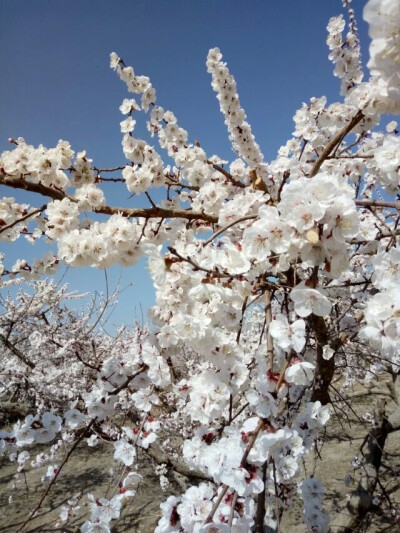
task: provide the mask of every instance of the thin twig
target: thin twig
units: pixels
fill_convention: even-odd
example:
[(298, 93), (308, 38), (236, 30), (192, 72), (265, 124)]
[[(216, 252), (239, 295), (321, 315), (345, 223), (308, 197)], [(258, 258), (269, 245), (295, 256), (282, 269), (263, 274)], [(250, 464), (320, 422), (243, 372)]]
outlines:
[(207, 524), (212, 522), (214, 514), (219, 506), (228, 489), (228, 485), (224, 484), (220, 486), (221, 491), (218, 497), (213, 504), (212, 508), (211, 509), (204, 522), (204, 524)]
[(93, 425), (96, 419), (93, 419), (86, 428), (76, 440), (69, 451), (64, 458), (60, 466), (51, 480), (49, 485), (43, 494), (39, 502), (33, 511), (29, 515), (28, 517), (22, 525), (16, 532), (17, 533), (23, 530), (25, 526), (35, 515), (40, 508), (44, 501), (47, 495), (50, 491), (52, 487), (55, 483), (61, 471), (79, 444), (88, 433)]
[(352, 118), (346, 126), (336, 134), (326, 146), (322, 153), (318, 157), (315, 162), (309, 176), (314, 177), (319, 171), (323, 163), (331, 153), (333, 149), (341, 143), (344, 138), (364, 117), (363, 113), (359, 110), (356, 115)]
[(148, 367), (146, 364), (142, 364), (144, 365), (136, 372), (132, 375), (127, 378), (125, 382), (115, 389), (109, 393), (110, 397), (111, 395), (115, 395), (117, 394), (127, 387), (128, 384), (136, 377), (148, 369)]
[(236, 186), (241, 188), (245, 188), (247, 186), (242, 183), (236, 180), (233, 177), (229, 172), (222, 167), (211, 162), (212, 161), (207, 160), (207, 163), (213, 167), (214, 169), (222, 174), (230, 181)]
[(222, 273), (218, 271), (214, 270), (210, 270), (202, 267), (189, 258), (183, 256), (178, 253), (174, 247), (168, 246), (168, 250), (179, 259), (192, 265), (195, 271), (202, 271), (216, 278), (228, 278), (233, 279), (242, 277), (244, 273), (242, 274), (236, 274)]
[(267, 289), (264, 294), (265, 306), (265, 320), (266, 330), (267, 352), (267, 359), (270, 366), (271, 372), (273, 372), (274, 355), (274, 351), (273, 340), (271, 335), (269, 331), (269, 327), (272, 321), (271, 293)]
[(37, 209), (28, 213), (20, 218), (0, 228), (0, 233), (1, 233), (7, 230), (29, 218), (43, 211), (47, 208), (47, 204), (44, 204), (44, 205)]
[[(92, 210), (96, 213), (109, 215), (120, 214), (127, 218), (131, 218), (135, 217), (142, 218), (183, 218), (189, 220), (198, 220), (210, 223), (214, 223), (218, 222), (218, 217), (204, 213), (191, 211), (190, 209), (166, 209), (158, 207), (152, 207), (147, 209), (137, 208), (127, 208), (111, 206), (102, 206)], [(51, 198), (54, 200), (62, 200), (67, 197), (70, 201), (77, 203), (76, 199), (66, 194), (62, 191), (54, 188), (48, 187), (40, 183), (35, 183), (27, 181), (24, 176), (16, 177), (9, 176), (4, 174), (0, 174), (0, 183), (15, 189), (21, 189), (40, 194)]]
[(232, 499), (230, 513), (228, 523), (228, 527), (230, 527), (231, 529), (232, 526), (234, 515), (235, 508), (238, 497), (238, 493), (235, 491)]
[(18, 348), (14, 345), (1, 333), (0, 334), (0, 339), (9, 350), (24, 363), (32, 369), (36, 368), (35, 367), (35, 364), (27, 358), (24, 355)]
[(400, 210), (400, 202), (388, 202), (384, 201), (368, 200), (355, 200), (355, 204), (358, 206), (365, 207), (371, 207), (390, 208)]
[(257, 215), (248, 215), (243, 217), (242, 217), (230, 223), (217, 231), (208, 239), (203, 243), (203, 247), (207, 246), (210, 243), (218, 236), (223, 233), (228, 229), (233, 226), (243, 221), (255, 219), (257, 218)]

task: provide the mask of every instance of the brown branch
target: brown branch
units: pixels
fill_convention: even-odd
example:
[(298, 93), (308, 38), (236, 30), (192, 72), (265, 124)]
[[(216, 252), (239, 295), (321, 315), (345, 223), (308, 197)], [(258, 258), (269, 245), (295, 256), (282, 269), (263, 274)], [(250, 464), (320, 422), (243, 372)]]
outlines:
[(65, 456), (60, 466), (51, 480), (49, 485), (43, 494), (39, 502), (34, 509), (29, 515), (22, 525), (16, 532), (17, 533), (23, 530), (25, 526), (35, 515), (40, 508), (44, 501), (47, 495), (50, 491), (52, 487), (55, 483), (61, 471), (79, 444), (88, 433), (93, 425), (96, 419), (93, 419), (87, 427), (75, 441), (71, 448)]
[[(380, 240), (386, 238), (392, 237), (393, 233), (397, 236), (399, 236), (400, 235), (400, 231), (399, 229), (391, 233), (383, 232), (374, 237), (375, 240)], [(368, 240), (364, 240), (350, 239), (349, 244), (355, 245), (368, 244), (372, 241)]]
[(25, 356), (18, 348), (14, 345), (1, 333), (0, 334), (0, 339), (7, 348), (26, 365), (33, 369), (35, 368), (35, 364), (27, 358)]
[(78, 350), (75, 350), (75, 354), (78, 360), (85, 366), (89, 368), (94, 370), (99, 371), (101, 370), (101, 366), (95, 366), (83, 360), (81, 356), (80, 355)]
[[(316, 352), (315, 371), (312, 392), (312, 402), (320, 401), (323, 406), (330, 402), (329, 387), (333, 379), (335, 370), (335, 359), (333, 356), (328, 360), (323, 357), (323, 347), (328, 344), (329, 340), (328, 330), (324, 317), (311, 314), (308, 319), (310, 325), (315, 334), (316, 344)], [(318, 284), (318, 276), (319, 268), (317, 265), (313, 270), (311, 278), (312, 287), (315, 289)], [(341, 344), (337, 348), (335, 345), (335, 352)]]
[(30, 212), (18, 219), (7, 225), (1, 227), (0, 229), (0, 233), (1, 233), (7, 230), (29, 218), (45, 210), (48, 204), (44, 204), (43, 206), (35, 210)]
[(110, 397), (111, 395), (115, 395), (117, 394), (127, 387), (130, 382), (136, 377), (148, 369), (148, 367), (146, 364), (142, 364), (144, 365), (136, 372), (132, 375), (127, 378), (125, 382), (115, 389), (109, 393)]
[(271, 335), (269, 331), (269, 327), (272, 321), (272, 313), (271, 298), (271, 294), (269, 290), (266, 290), (264, 294), (265, 306), (265, 320), (266, 332), (267, 354), (267, 359), (269, 362), (271, 372), (273, 373), (274, 355), (274, 351), (273, 340)]
[(211, 509), (204, 522), (204, 524), (212, 523), (213, 517), (222, 500), (229, 488), (228, 485), (224, 484), (220, 486), (221, 490), (221, 491), (219, 495), (213, 504), (212, 508)]
[(201, 187), (189, 185), (178, 181), (174, 181), (170, 179), (171, 180), (166, 180), (166, 184), (169, 186), (174, 187), (179, 187), (183, 188), (197, 192), (201, 189), (199, 188)]
[(201, 271), (206, 273), (216, 278), (228, 278), (233, 279), (238, 278), (242, 278), (243, 274), (235, 274), (223, 273), (202, 267), (189, 258), (184, 257), (177, 252), (175, 248), (168, 246), (168, 250), (180, 260), (189, 264), (193, 267), (195, 271)]
[[(214, 223), (218, 222), (218, 217), (200, 212), (195, 212), (184, 209), (166, 209), (158, 207), (154, 207), (147, 209), (135, 208), (131, 209), (127, 208), (108, 206), (102, 206), (92, 210), (96, 213), (109, 215), (120, 214), (128, 218), (138, 217), (145, 218), (183, 218), (189, 220), (200, 220), (205, 222)], [(0, 177), (0, 184), (13, 188), (25, 190), (43, 195), (51, 198), (54, 200), (60, 200), (67, 198), (73, 202), (77, 202), (77, 200), (67, 195), (63, 191), (46, 186), (40, 183), (33, 183), (28, 181), (23, 177), (10, 177), (3, 174)]]
[(245, 188), (247, 186), (245, 185), (239, 181), (235, 180), (231, 174), (226, 170), (222, 167), (211, 162), (212, 161), (207, 160), (207, 163), (212, 166), (215, 170), (219, 172), (223, 175), (231, 182), (236, 186), (241, 188)]
[(95, 177), (95, 183), (104, 182), (125, 183), (127, 181), (123, 178), (105, 178), (100, 175), (99, 175)]
[(242, 217), (228, 224), (219, 230), (215, 232), (212, 236), (203, 243), (203, 247), (207, 246), (210, 243), (218, 236), (223, 233), (228, 229), (233, 226), (243, 221), (255, 219), (259, 216), (257, 215), (249, 215)]
[[(283, 177), (283, 178), (279, 187), (277, 195), (277, 200), (280, 201), (283, 188), (290, 176), (290, 170), (289, 172), (288, 170), (284, 172)], [(305, 144), (304, 143), (302, 150), (303, 152), (305, 145)], [(301, 154), (300, 156), (299, 160), (301, 158)]]
[(364, 117), (363, 113), (359, 110), (357, 113), (344, 128), (335, 135), (326, 146), (325, 148), (316, 160), (310, 173), (309, 177), (314, 177), (319, 171), (323, 163), (328, 157), (331, 153), (334, 148), (338, 146), (342, 142), (344, 138)]
[(157, 208), (156, 204), (155, 204), (150, 195), (146, 190), (145, 193), (145, 194), (151, 204), (153, 208)]
[(296, 353), (292, 350), (289, 356), (288, 360), (286, 360), (280, 373), (277, 383), (275, 387), (275, 392), (276, 394), (279, 390), (284, 380), (285, 373), (290, 364), (291, 360), (294, 355)]
[(277, 523), (276, 529), (276, 533), (280, 533), (281, 529), (280, 528), (280, 516), (279, 512), (278, 493), (278, 487), (276, 475), (276, 468), (275, 459), (272, 459), (273, 475), (274, 486), (275, 504), (275, 512)]
[(254, 533), (263, 533), (264, 529), (265, 508), (266, 488), (266, 476), (268, 464), (267, 460), (262, 466), (262, 480), (264, 484), (264, 487), (262, 492), (258, 494), (257, 499), (257, 506), (256, 510), (255, 519)]
[[(340, 155), (336, 156), (335, 155), (331, 156), (329, 156), (325, 159), (370, 159), (374, 157), (373, 155), (364, 155), (353, 154), (345, 156)], [(345, 148), (348, 149), (349, 147)]]
[(316, 364), (314, 381), (313, 385), (312, 400), (313, 402), (320, 401), (323, 406), (330, 402), (329, 387), (333, 378), (335, 370), (335, 359), (333, 356), (328, 360), (323, 358), (323, 346), (329, 344), (329, 339), (327, 327), (324, 318), (320, 316), (312, 315), (309, 318), (310, 324), (314, 332), (317, 341), (316, 354)]
[[(242, 306), (241, 311), (241, 318), (239, 323), (239, 327), (237, 333), (236, 339), (236, 343), (239, 344), (243, 326), (245, 312), (247, 307), (248, 297), (249, 296), (245, 296)], [(230, 416), (229, 421), (231, 422), (232, 409), (230, 409)], [(230, 396), (231, 400), (231, 407), (233, 407), (232, 402), (232, 395)]]
[[(245, 467), (247, 460), (247, 458), (259, 434), (265, 423), (265, 419), (260, 419), (254, 431), (251, 436), (241, 460), (240, 467)], [(203, 524), (211, 523), (214, 515), (217, 509), (228, 489), (228, 485), (224, 484), (220, 486), (221, 492), (217, 499), (214, 503), (212, 508), (206, 518)]]
[(265, 419), (260, 418), (260, 419), (253, 433), (252, 434), (245, 451), (240, 463), (243, 468), (246, 464), (248, 456), (259, 434), (265, 423)]
[[(252, 433), (241, 460), (240, 466), (243, 468), (246, 466), (248, 456), (260, 432), (263, 428), (266, 422), (266, 419), (260, 418), (257, 425), (255, 429)], [(214, 503), (212, 508), (210, 512), (206, 518), (203, 524), (211, 523), (214, 515), (218, 507), (227, 491), (229, 487), (224, 484), (221, 487), (221, 493), (217, 499)], [(292, 355), (291, 354), (281, 370), (279, 378), (277, 383), (275, 387), (275, 393), (277, 393), (284, 378), (285, 372), (290, 362)]]
[[(109, 172), (113, 172), (125, 169), (126, 165), (121, 165), (123, 166), (118, 166), (111, 168), (103, 168), (103, 169), (96, 167), (92, 167), (92, 171), (93, 170), (98, 173)], [(74, 170), (72, 167), (70, 170)]]
[(233, 417), (232, 416), (231, 422), (237, 418), (249, 405), (248, 401), (247, 403), (245, 403)]
[(228, 523), (228, 527), (232, 528), (232, 525), (234, 517), (234, 513), (236, 504), (238, 497), (238, 493), (235, 491), (232, 498), (231, 507)]
[(121, 214), (128, 218), (138, 217), (145, 218), (183, 218), (189, 220), (198, 220), (210, 223), (214, 223), (218, 222), (218, 217), (200, 212), (196, 212), (183, 209), (167, 209), (156, 207), (155, 209), (154, 207), (147, 209), (136, 208), (132, 209), (108, 206), (105, 206), (94, 209), (94, 212), (101, 214), (106, 214), (110, 215), (117, 214)]
[(355, 204), (358, 206), (363, 207), (373, 207), (386, 208), (390, 208), (400, 210), (400, 202), (388, 202), (384, 201), (366, 200), (355, 200)]
[(9, 176), (4, 174), (0, 174), (0, 184), (13, 188), (17, 189), (21, 189), (40, 194), (51, 198), (55, 200), (61, 200), (67, 196), (62, 190), (61, 190), (46, 186), (40, 183), (29, 182), (26, 178), (22, 176), (16, 177)]
[(144, 453), (145, 453), (149, 456), (159, 464), (165, 464), (180, 474), (188, 478), (207, 481), (213, 481), (213, 478), (199, 471), (190, 469), (187, 465), (177, 459), (173, 459), (164, 453), (161, 448), (153, 443), (146, 449), (142, 449)]

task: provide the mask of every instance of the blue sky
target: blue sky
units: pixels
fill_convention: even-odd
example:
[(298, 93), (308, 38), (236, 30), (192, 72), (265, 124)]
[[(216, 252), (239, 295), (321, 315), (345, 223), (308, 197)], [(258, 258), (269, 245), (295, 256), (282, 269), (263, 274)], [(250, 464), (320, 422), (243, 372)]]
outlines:
[[(109, 68), (109, 53), (114, 50), (139, 74), (149, 75), (157, 91), (158, 103), (176, 114), (182, 127), (188, 130), (191, 142), (198, 139), (209, 155), (216, 154), (232, 160), (228, 137), (205, 65), (208, 48), (219, 46), (237, 82), (241, 103), (267, 160), (274, 159), (277, 149), (292, 135), (294, 111), (311, 97), (326, 95), (329, 102), (340, 100), (339, 81), (333, 77), (326, 44), (326, 26), (329, 18), (342, 12), (342, 2), (338, 0), (157, 0), (34, 0), (9, 0), (0, 3), (0, 61), (3, 83), (2, 97), (0, 101), (0, 150), (9, 149), (7, 138), (23, 136), (29, 144), (51, 147), (60, 139), (68, 140), (75, 151), (85, 150), (99, 168), (124, 164), (119, 126), (122, 117), (118, 109), (123, 98), (127, 96), (124, 85)], [(120, 280), (121, 287), (128, 287), (120, 297), (118, 308), (111, 317), (112, 322), (129, 324), (154, 302), (154, 291), (143, 260), (137, 268), (123, 269), (116, 267), (107, 272), (111, 288)], [(83, 291), (105, 290), (104, 272), (91, 269), (69, 269), (65, 277), (71, 288)], [(46, 250), (44, 246), (37, 250), (22, 241), (0, 247), (8, 256), (8, 267), (17, 258), (32, 258)], [(120, 185), (110, 190), (107, 202), (113, 205), (148, 206), (146, 199), (129, 197), (128, 191)], [(365, 0), (352, 0), (357, 15), (364, 59), (368, 57), (367, 27), (360, 16)], [(38, 205), (43, 201), (16, 191), (3, 190), (0, 194)], [(135, 135), (147, 138), (143, 115), (139, 117)]]

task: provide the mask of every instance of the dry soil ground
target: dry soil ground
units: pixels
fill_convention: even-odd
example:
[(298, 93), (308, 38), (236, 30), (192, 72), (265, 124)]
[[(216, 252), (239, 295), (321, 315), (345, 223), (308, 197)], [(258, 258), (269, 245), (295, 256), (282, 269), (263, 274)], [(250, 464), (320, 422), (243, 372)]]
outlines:
[[(79, 532), (79, 527), (89, 515), (88, 501), (85, 494), (92, 491), (98, 498), (104, 496), (110, 483), (110, 468), (115, 467), (112, 448), (102, 443), (101, 449), (93, 450), (83, 445), (78, 448), (67, 463), (59, 479), (47, 497), (36, 518), (30, 521), (24, 529), (23, 533), (44, 532)], [(351, 465), (351, 460), (356, 454), (368, 431), (368, 424), (362, 418), (366, 411), (372, 411), (374, 402), (377, 396), (360, 388), (347, 392), (356, 395), (349, 404), (339, 403), (337, 413), (330, 422), (320, 454), (322, 460), (317, 460), (310, 454), (304, 465), (309, 476), (315, 471), (315, 476), (322, 480), (326, 488), (325, 509), (334, 514), (340, 504), (344, 502), (347, 494), (355, 485), (345, 486), (344, 481), (346, 474), (352, 475), (357, 484), (358, 474)], [(5, 533), (16, 533), (26, 517), (28, 509), (32, 510), (40, 499), (44, 488), (40, 478), (47, 468), (28, 469), (26, 473), (26, 483), (20, 483), (16, 489), (12, 490), (15, 465), (4, 459), (0, 466), (0, 532)], [(118, 522), (113, 522), (113, 533), (152, 533), (160, 515), (159, 505), (169, 494), (162, 491), (150, 460), (143, 456), (140, 465), (144, 479), (139, 486), (137, 495), (127, 503)], [(393, 433), (387, 441), (382, 469), (382, 483), (393, 502), (400, 508), (400, 460), (399, 433)], [(372, 516), (363, 530), (369, 533), (400, 532), (400, 526), (395, 524), (384, 497), (380, 513)], [(281, 526), (281, 533), (306, 533), (300, 502), (295, 498), (294, 505), (284, 513)], [(81, 513), (65, 526), (56, 524), (61, 506), (66, 504), (69, 497), (79, 491), (83, 492)], [(172, 483), (169, 492), (181, 493), (178, 484)], [(389, 412), (397, 406), (389, 397), (387, 408)], [(10, 493), (14, 498), (9, 502)]]

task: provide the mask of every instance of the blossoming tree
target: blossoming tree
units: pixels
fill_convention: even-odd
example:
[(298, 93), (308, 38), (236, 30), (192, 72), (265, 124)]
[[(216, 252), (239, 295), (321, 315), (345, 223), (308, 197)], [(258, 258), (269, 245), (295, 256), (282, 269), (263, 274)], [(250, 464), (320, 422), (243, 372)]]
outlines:
[[(125, 465), (117, 493), (110, 499), (92, 496), (92, 516), (81, 526), (81, 532), (110, 531), (110, 520), (118, 518), (122, 503), (134, 495), (140, 472), (136, 450), (139, 446), (162, 456), (162, 463), (203, 481), (164, 502), (156, 532), (263, 531), (266, 514), (271, 517), (267, 526), (279, 531), (281, 514), (290, 503), (290, 488), (295, 482), (304, 504), (304, 520), (309, 531), (329, 531), (329, 518), (323, 509), (323, 486), (319, 480), (302, 475), (301, 460), (317, 444), (319, 432), (329, 421), (333, 378), (339, 374), (344, 382), (367, 381), (377, 374), (390, 373), (395, 384), (400, 362), (400, 271), (399, 228), (400, 143), (396, 122), (392, 120), (384, 132), (376, 131), (382, 116), (400, 114), (400, 3), (396, 0), (369, 0), (363, 12), (371, 35), (368, 82), (363, 80), (355, 14), (345, 0), (348, 28), (342, 15), (331, 18), (327, 27), (329, 57), (341, 82), (341, 101), (327, 106), (326, 98), (313, 98), (294, 115), (295, 131), (273, 161), (266, 162), (240, 104), (236, 84), (218, 48), (208, 51), (207, 65), (236, 158), (229, 163), (209, 154), (180, 127), (176, 116), (159, 105), (150, 78), (135, 73), (116, 53), (111, 53), (111, 66), (133, 95), (122, 102), (122, 145), (126, 162), (117, 168), (98, 169), (84, 150), (75, 154), (66, 140), (51, 148), (29, 146), (22, 138), (10, 140), (15, 146), (0, 157), (0, 184), (5, 188), (22, 189), (47, 200), (32, 207), (4, 197), (0, 204), (0, 239), (11, 242), (27, 234), (32, 242), (46, 237), (58, 245), (58, 255), (48, 254), (30, 264), (21, 259), (14, 266), (1, 265), (2, 276), (29, 279), (53, 273), (59, 264), (104, 268), (114, 264), (133, 265), (145, 254), (158, 296), (150, 316), (158, 329), (121, 336), (117, 344), (107, 343), (99, 356), (97, 343), (79, 321), (54, 328), (59, 317), (46, 318), (52, 297), (60, 303), (58, 292), (37, 284), (35, 327), (22, 326), (23, 308), (10, 305), (0, 326), (7, 379), (20, 387), (23, 380), (35, 387), (34, 412), (0, 435), (0, 448), (23, 464), (28, 445), (64, 440), (70, 448), (64, 459), (49, 466), (47, 490), (20, 530), (36, 512), (73, 451), (84, 438), (93, 443), (99, 436), (115, 446), (115, 459)], [(350, 512), (336, 520), (335, 531), (350, 531), (373, 506), (385, 436), (400, 429), (399, 412), (388, 414), (377, 408), (360, 481), (347, 504)], [(146, 196), (151, 207), (132, 209), (109, 205), (100, 186), (107, 181), (119, 182), (133, 194)], [(63, 364), (67, 388), (42, 390), (43, 365), (56, 365), (57, 360)], [(174, 163), (166, 167), (157, 148), (133, 135), (141, 112), (146, 114), (148, 131)], [(182, 459), (167, 452), (162, 429), (182, 433)], [(116, 412), (135, 413), (135, 428), (114, 422)], [(164, 188), (166, 197), (157, 205), (152, 198), (153, 188)], [(154, 419), (154, 406), (163, 402), (173, 407)], [(184, 351), (187, 355), (178, 369), (175, 358)]]

